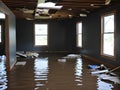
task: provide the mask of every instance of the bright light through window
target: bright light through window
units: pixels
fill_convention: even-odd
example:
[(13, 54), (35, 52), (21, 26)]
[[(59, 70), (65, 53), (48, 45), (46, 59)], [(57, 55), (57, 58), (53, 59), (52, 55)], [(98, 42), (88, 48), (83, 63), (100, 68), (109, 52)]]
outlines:
[(5, 14), (0, 12), (0, 19), (5, 19)]
[(47, 45), (48, 43), (46, 42), (48, 42), (47, 38), (48, 34), (48, 25), (46, 24), (35, 24), (35, 43), (36, 47), (38, 45)]
[(102, 54), (105, 55), (114, 56), (114, 14), (109, 14), (111, 15), (103, 16), (102, 19), (103, 24), (102, 22), (103, 25), (102, 26), (102, 34), (101, 32), (102, 36)]
[(77, 46), (80, 47), (82, 47), (82, 23), (80, 22), (78, 23), (77, 24), (77, 38), (76, 41), (77, 39), (76, 43), (77, 41)]

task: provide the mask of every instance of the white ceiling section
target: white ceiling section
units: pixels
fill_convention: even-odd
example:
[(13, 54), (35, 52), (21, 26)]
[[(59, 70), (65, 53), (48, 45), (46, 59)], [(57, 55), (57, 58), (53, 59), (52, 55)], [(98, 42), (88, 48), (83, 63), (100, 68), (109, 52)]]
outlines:
[(52, 15), (49, 14), (49, 10), (51, 9), (55, 10), (59, 10), (63, 7), (60, 5), (56, 5), (56, 3), (50, 2), (45, 2), (45, 0), (38, 0), (37, 9), (36, 7), (35, 15), (35, 19), (45, 19), (52, 18)]
[(56, 6), (56, 3), (51, 2), (48, 2), (44, 3), (39, 3), (37, 7), (38, 8), (51, 9), (57, 9), (58, 10), (62, 8), (62, 6)]

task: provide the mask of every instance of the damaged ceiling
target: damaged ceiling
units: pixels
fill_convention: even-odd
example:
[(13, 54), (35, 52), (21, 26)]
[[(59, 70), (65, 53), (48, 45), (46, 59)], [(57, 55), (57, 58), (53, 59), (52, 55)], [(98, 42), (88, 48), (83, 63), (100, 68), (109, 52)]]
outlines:
[[(87, 14), (91, 13), (91, 12), (100, 8), (110, 6), (108, 5), (113, 5), (120, 4), (120, 1), (118, 0), (2, 0), (4, 4), (5, 3), (8, 7), (9, 8), (10, 8), (16, 16), (16, 18), (29, 19), (39, 19), (56, 18), (70, 18), (74, 17), (87, 16)], [(51, 4), (55, 6), (53, 6), (51, 8)]]

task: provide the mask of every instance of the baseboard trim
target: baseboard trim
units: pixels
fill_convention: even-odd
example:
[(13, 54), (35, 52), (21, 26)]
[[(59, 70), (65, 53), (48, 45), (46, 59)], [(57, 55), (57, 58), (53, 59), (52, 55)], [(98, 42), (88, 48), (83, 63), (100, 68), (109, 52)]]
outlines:
[(15, 65), (17, 61), (16, 59), (15, 61), (10, 68), (10, 72), (11, 71), (13, 70)]
[(46, 54), (64, 54), (65, 53), (66, 54), (75, 53), (75, 54), (79, 52), (75, 51), (32, 51), (34, 52)]
[(87, 55), (82, 55), (81, 57), (84, 59), (91, 60), (91, 61), (99, 64), (103, 64), (109, 68), (115, 68), (116, 66), (108, 63), (95, 58)]

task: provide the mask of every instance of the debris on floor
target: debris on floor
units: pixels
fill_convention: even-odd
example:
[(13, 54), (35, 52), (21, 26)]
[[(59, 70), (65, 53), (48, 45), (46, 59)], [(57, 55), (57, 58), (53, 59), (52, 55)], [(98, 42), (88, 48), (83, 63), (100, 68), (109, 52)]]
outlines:
[(91, 74), (97, 74), (108, 73), (110, 71), (106, 70), (99, 70), (91, 72)]
[(63, 59), (58, 59), (58, 62), (66, 62), (66, 59), (62, 58)]
[(103, 80), (111, 81), (115, 83), (120, 84), (120, 78), (117, 76), (112, 76), (108, 74), (101, 74), (100, 73), (99, 78)]
[(82, 56), (78, 54), (69, 54), (66, 56), (62, 58), (67, 58), (65, 59), (69, 58), (68, 59), (80, 58)]
[(40, 56), (39, 55), (39, 54), (35, 52), (16, 52), (16, 55), (20, 57), (28, 58), (32, 58)]
[(120, 69), (120, 66), (117, 67), (111, 70), (110, 70), (105, 66), (103, 64), (99, 65), (93, 65), (95, 64), (91, 65), (88, 65), (88, 68), (91, 69), (91, 73), (92, 75), (96, 75), (102, 80), (111, 81), (115, 83), (120, 84), (120, 77), (118, 77), (118, 75), (112, 72), (118, 69), (119, 67)]
[(27, 57), (32, 57), (32, 58), (40, 56), (38, 55), (40, 54), (33, 52), (26, 52)]
[(102, 64), (101, 65), (97, 65), (93, 64), (94, 65), (88, 65), (89, 70), (90, 69), (93, 69), (104, 70), (108, 68)]
[(23, 65), (23, 67), (26, 63), (26, 61), (22, 61), (24, 62), (18, 62), (14, 65)]
[(91, 74), (95, 74), (108, 73), (109, 71), (107, 67), (102, 64), (100, 65), (88, 65), (88, 68), (91, 69)]
[(100, 66), (98, 65), (88, 65), (88, 68), (91, 69), (96, 69)]
[(25, 53), (21, 52), (16, 52), (16, 54), (17, 56), (27, 58), (27, 55)]

